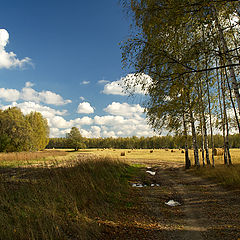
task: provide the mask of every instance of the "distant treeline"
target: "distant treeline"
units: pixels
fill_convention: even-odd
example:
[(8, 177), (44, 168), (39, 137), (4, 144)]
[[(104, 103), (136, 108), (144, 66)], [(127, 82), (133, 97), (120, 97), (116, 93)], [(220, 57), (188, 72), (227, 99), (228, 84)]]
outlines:
[[(131, 148), (140, 149), (156, 149), (167, 148), (171, 149), (176, 148), (184, 148), (185, 141), (183, 136), (167, 136), (141, 137), (139, 138), (135, 136), (131, 137), (121, 138), (123, 137), (115, 138), (81, 138), (86, 148), (105, 148), (128, 149), (133, 149)], [(48, 143), (47, 148), (51, 149), (52, 148), (72, 148), (67, 138), (50, 138)], [(240, 134), (229, 135), (229, 144), (231, 148), (240, 148)], [(214, 139), (215, 147), (219, 148), (224, 146), (224, 138), (220, 135), (214, 135)], [(188, 145), (191, 149), (192, 140), (192, 136), (188, 136)], [(198, 136), (198, 145), (201, 149), (201, 136)]]
[(4, 110), (0, 110), (0, 152), (11, 152), (30, 151), (34, 151), (46, 149), (45, 148), (48, 143), (49, 138), (49, 129), (47, 121), (39, 112), (32, 112), (26, 115), (23, 114), (19, 108), (14, 107)]

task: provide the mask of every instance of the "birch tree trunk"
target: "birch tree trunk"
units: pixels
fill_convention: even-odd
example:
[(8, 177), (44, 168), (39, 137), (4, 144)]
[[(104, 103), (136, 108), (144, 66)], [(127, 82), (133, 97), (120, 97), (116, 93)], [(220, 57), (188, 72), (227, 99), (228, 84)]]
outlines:
[(240, 125), (237, 114), (236, 108), (234, 103), (231, 89), (228, 76), (227, 73), (226, 67), (225, 69), (225, 74), (228, 87), (229, 91), (229, 94), (232, 105), (234, 111), (235, 117), (239, 132), (240, 134)]
[(221, 94), (222, 96), (221, 91), (219, 76), (219, 73), (217, 69), (216, 71), (217, 78), (218, 90), (218, 97), (220, 110), (220, 114), (222, 121), (222, 127), (224, 142), (224, 164), (227, 164), (226, 148), (226, 144), (225, 131), (225, 120), (223, 112), (222, 103)]
[(204, 167), (205, 165), (205, 156), (204, 151), (205, 153), (204, 142), (204, 136), (203, 129), (202, 116), (200, 116), (200, 122), (201, 136), (201, 145), (202, 157), (202, 161)]
[(223, 31), (219, 22), (219, 20), (217, 15), (216, 8), (214, 13), (215, 15), (215, 19), (218, 30), (219, 35), (221, 43), (220, 41), (220, 43), (222, 47), (223, 51), (226, 61), (229, 66), (230, 80), (231, 78), (232, 85), (234, 92), (235, 97), (237, 102), (238, 107), (238, 111), (240, 115), (240, 96), (237, 79), (236, 80), (236, 75), (233, 67), (233, 63), (231, 59), (228, 54), (229, 51), (226, 40), (224, 36)]
[(225, 94), (224, 94), (226, 91), (226, 82), (224, 77), (223, 70), (221, 72), (221, 87), (222, 91), (223, 105), (223, 110), (225, 123), (224, 123), (226, 127), (226, 148), (225, 146), (226, 151), (225, 156), (226, 154), (227, 162), (226, 161), (223, 163), (228, 164), (230, 165), (231, 163), (232, 165), (231, 158), (229, 147), (229, 128), (227, 112), (226, 105), (226, 101)]
[(195, 123), (193, 115), (193, 113), (190, 100), (190, 96), (188, 96), (189, 113), (191, 126), (192, 132), (192, 141), (194, 152), (194, 154), (195, 166), (199, 167), (200, 166), (199, 159), (198, 151), (197, 140), (196, 134)]
[(207, 164), (210, 164), (209, 155), (208, 145), (207, 130), (206, 122), (205, 111), (204, 103), (203, 96), (204, 98), (203, 94), (202, 79), (200, 79), (199, 86), (200, 103), (201, 121), (202, 140), (203, 144), (203, 166), (205, 165), (204, 156), (204, 149), (206, 153), (206, 160)]
[(226, 132), (224, 152), (224, 164), (229, 164), (227, 163), (231, 162), (231, 157), (229, 149), (229, 129), (227, 113), (226, 106), (226, 101), (225, 94), (226, 90), (225, 81), (223, 73), (223, 69), (221, 72), (221, 88), (222, 92), (223, 108), (223, 125), (225, 126)]
[(187, 124), (186, 119), (185, 112), (183, 112), (183, 124), (184, 130), (185, 146), (185, 168), (188, 169), (191, 167), (191, 162), (189, 158), (188, 147), (188, 140), (187, 136), (188, 138), (187, 134), (188, 132), (187, 128)]
[(206, 79), (207, 91), (208, 101), (209, 117), (210, 128), (211, 140), (212, 156), (212, 166), (215, 167), (214, 152), (213, 154), (214, 148), (213, 132), (212, 121), (211, 107), (210, 94), (209, 85), (208, 76)]
[(206, 123), (206, 119), (204, 111), (202, 114), (203, 114), (203, 124), (204, 140), (204, 146), (206, 154), (206, 161), (209, 166), (210, 164), (209, 154), (208, 141), (207, 128)]

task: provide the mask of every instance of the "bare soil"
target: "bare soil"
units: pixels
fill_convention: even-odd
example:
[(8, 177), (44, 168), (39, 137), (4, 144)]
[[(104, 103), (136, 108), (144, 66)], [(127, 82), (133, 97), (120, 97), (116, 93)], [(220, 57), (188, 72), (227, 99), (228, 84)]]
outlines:
[[(129, 184), (138, 183), (148, 185), (144, 187), (132, 187), (129, 199), (129, 207), (122, 210), (118, 217), (112, 220), (100, 219), (98, 221), (102, 229), (102, 239), (145, 239), (149, 240), (154, 239), (182, 239), (186, 240), (219, 239), (235, 240), (240, 239), (240, 189), (234, 190), (224, 188), (216, 183), (192, 175), (185, 170), (182, 164), (178, 163), (155, 162), (151, 162), (150, 169), (142, 168), (142, 171), (150, 170), (157, 173), (153, 176), (148, 174), (146, 178), (135, 178)], [(182, 205), (173, 207), (164, 204), (170, 200), (178, 201)]]

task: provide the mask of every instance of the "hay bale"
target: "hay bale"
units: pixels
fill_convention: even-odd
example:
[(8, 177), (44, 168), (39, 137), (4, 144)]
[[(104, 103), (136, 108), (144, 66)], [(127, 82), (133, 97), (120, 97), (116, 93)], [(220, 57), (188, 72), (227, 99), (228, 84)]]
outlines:
[(214, 148), (213, 152), (214, 156), (222, 156), (224, 153), (224, 149), (222, 148)]
[(125, 152), (121, 152), (120, 156), (125, 156), (127, 154)]
[(128, 151), (128, 153), (131, 153), (131, 151)]
[(153, 150), (150, 150), (150, 153), (153, 153)]
[(171, 150), (171, 152), (174, 152), (174, 150)]
[(167, 149), (165, 149), (165, 151), (170, 151)]

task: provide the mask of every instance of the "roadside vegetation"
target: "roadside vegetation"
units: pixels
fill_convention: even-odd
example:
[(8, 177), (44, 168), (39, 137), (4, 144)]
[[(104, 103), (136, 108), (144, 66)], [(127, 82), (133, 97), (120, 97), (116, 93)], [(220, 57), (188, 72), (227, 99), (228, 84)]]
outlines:
[(127, 179), (135, 172), (134, 168), (122, 162), (108, 158), (99, 158), (91, 156), (79, 155), (74, 155), (63, 163), (55, 162), (54, 166), (37, 166), (31, 165), (22, 168), (18, 164), (14, 167), (8, 168), (0, 168), (1, 175), (0, 176), (0, 239), (60, 239), (99, 239), (99, 235), (101, 231), (101, 226), (98, 221), (112, 220), (118, 214), (120, 214), (121, 208), (125, 208), (130, 204), (127, 198), (129, 187)]
[(227, 187), (239, 189), (240, 185), (240, 164), (236, 165), (230, 166), (227, 168), (222, 165), (216, 165), (216, 167), (214, 168), (209, 168), (209, 167), (197, 169), (191, 169), (190, 172), (197, 175), (214, 181), (223, 185)]
[[(103, 157), (109, 156), (116, 159), (119, 158), (124, 161), (130, 164), (145, 164), (145, 166), (153, 166), (157, 163), (168, 163), (173, 162), (180, 164), (180, 166), (184, 167), (184, 153), (183, 149), (153, 149), (155, 150), (147, 149), (136, 150), (122, 149), (88, 149), (83, 151), (95, 154), (95, 155)], [(224, 156), (222, 155), (215, 156), (215, 168), (208, 166), (198, 168), (194, 167), (187, 171), (188, 173), (195, 174), (202, 177), (210, 179), (220, 184), (233, 188), (239, 188), (240, 184), (240, 149), (230, 149), (232, 158), (233, 165), (226, 167), (224, 163)], [(189, 154), (192, 165), (194, 165), (194, 154), (193, 150), (189, 150)], [(199, 151), (200, 161), (201, 159), (201, 152)], [(125, 156), (121, 156), (124, 151)], [(210, 151), (210, 155), (213, 153)]]

